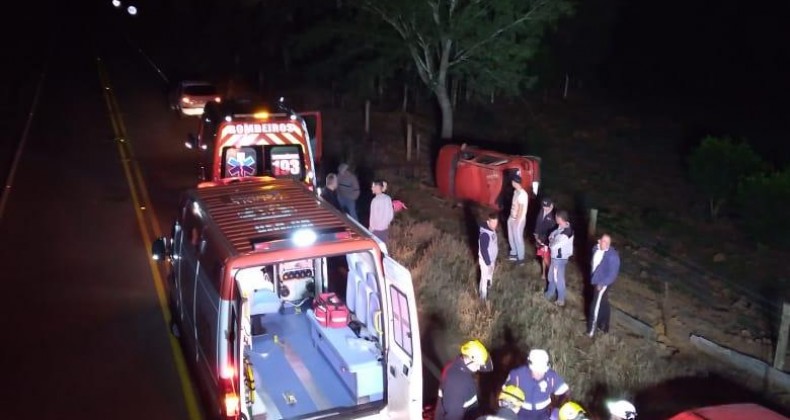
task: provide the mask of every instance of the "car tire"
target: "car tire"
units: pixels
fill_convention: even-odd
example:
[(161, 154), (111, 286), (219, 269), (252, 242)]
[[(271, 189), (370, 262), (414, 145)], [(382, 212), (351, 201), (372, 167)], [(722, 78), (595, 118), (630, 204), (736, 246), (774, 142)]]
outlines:
[(181, 313), (180, 308), (178, 308), (176, 303), (171, 299), (169, 305), (170, 312), (170, 316), (169, 329), (171, 334), (177, 339), (181, 339), (181, 326), (180, 328)]
[(181, 333), (179, 324), (175, 319), (174, 317), (171, 317), (170, 326), (170, 332), (176, 339), (180, 339), (181, 337)]

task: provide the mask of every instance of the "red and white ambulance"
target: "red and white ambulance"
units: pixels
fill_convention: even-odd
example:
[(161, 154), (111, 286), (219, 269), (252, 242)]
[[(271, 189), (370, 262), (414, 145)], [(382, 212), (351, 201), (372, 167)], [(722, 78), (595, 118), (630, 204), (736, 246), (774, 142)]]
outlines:
[(265, 177), (296, 179), (315, 187), (316, 162), (320, 162), (322, 151), (322, 124), (320, 112), (295, 112), (278, 104), (267, 107), (261, 106), (259, 101), (228, 100), (221, 103), (208, 103), (202, 115), (197, 136), (190, 134), (185, 144), (187, 148), (207, 151), (200, 169), (200, 179), (206, 181), (217, 181), (228, 178)]
[(173, 332), (180, 337), (187, 360), (193, 364), (202, 389), (210, 396), (216, 418), (227, 419), (409, 419), (422, 418), (422, 358), (415, 297), (410, 272), (387, 255), (385, 246), (369, 231), (316, 196), (304, 183), (268, 178), (244, 180), (225, 180), (214, 185), (188, 191), (182, 199), (170, 238), (157, 238), (152, 247), (153, 258), (169, 262), (168, 290)]

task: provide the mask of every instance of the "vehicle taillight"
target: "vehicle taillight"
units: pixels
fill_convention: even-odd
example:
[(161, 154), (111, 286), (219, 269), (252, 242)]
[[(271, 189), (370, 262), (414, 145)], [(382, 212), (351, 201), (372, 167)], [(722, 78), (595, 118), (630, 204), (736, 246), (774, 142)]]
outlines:
[(185, 103), (190, 103), (191, 101), (189, 97), (184, 96), (183, 98), (182, 96), (182, 102)]
[(220, 97), (216, 97), (214, 98), (215, 102), (219, 103), (220, 101), (221, 103), (221, 99)]
[(237, 419), (240, 414), (240, 398), (234, 386), (234, 382), (232, 378), (233, 374), (231, 373), (230, 377), (226, 378), (225, 375), (233, 370), (229, 364), (219, 373), (224, 377), (221, 381), (222, 398), (221, 405), (224, 409), (225, 418)]
[(232, 365), (226, 365), (223, 369), (221, 373), (221, 378), (226, 379), (230, 379), (234, 378), (235, 374), (235, 373), (234, 369)]
[(227, 417), (232, 417), (234, 418), (238, 416), (240, 412), (240, 404), (239, 397), (234, 392), (230, 392), (225, 394), (224, 400), (225, 412)]

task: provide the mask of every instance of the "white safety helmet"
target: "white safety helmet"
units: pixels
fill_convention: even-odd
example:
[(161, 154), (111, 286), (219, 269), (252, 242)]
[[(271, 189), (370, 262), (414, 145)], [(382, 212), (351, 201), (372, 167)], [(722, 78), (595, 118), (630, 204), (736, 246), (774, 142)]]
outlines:
[(607, 408), (611, 415), (627, 420), (636, 420), (637, 413), (634, 405), (628, 401), (624, 400), (619, 400), (617, 401), (611, 401), (606, 403)]
[(548, 353), (544, 350), (540, 349), (532, 349), (529, 354), (528, 359), (529, 366), (530, 370), (536, 372), (540, 373), (544, 373), (548, 371), (550, 367), (549, 361), (549, 357)]

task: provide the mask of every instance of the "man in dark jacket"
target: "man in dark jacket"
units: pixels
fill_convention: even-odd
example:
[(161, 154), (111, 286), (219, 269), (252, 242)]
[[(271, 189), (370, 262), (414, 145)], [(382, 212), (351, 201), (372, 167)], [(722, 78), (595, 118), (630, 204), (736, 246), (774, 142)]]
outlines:
[(542, 271), (542, 279), (547, 282), (547, 271), (550, 261), (550, 254), (548, 246), (548, 237), (550, 233), (556, 229), (557, 225), (555, 219), (555, 211), (553, 202), (549, 197), (544, 197), (541, 202), (542, 207), (538, 212), (535, 223), (534, 234), (537, 256), (540, 260)]
[(555, 304), (561, 307), (565, 305), (565, 294), (566, 290), (565, 277), (565, 273), (568, 262), (574, 251), (574, 232), (569, 221), (568, 213), (564, 210), (561, 210), (556, 213), (555, 217), (558, 227), (549, 234), (549, 247), (551, 260), (548, 272), (548, 287), (545, 295), (547, 300), (552, 300), (556, 296)]
[(360, 192), (359, 182), (357, 176), (349, 170), (349, 165), (345, 163), (341, 163), (338, 167), (338, 182), (339, 186), (338, 195), (338, 199), (344, 211), (357, 221), (358, 217), (356, 207), (356, 202), (359, 198)]
[(338, 184), (337, 175), (333, 173), (327, 174), (325, 189), (321, 191), (321, 196), (323, 199), (342, 212), (343, 210), (339, 202), (337, 194), (337, 190)]
[(480, 299), (487, 300), (487, 293), (492, 283), (494, 271), (498, 254), (498, 241), (496, 232), (498, 223), (498, 217), (496, 213), (491, 213), (485, 222), (479, 226), (479, 261), (481, 276), (479, 286)]
[(609, 290), (619, 274), (620, 262), (619, 254), (611, 245), (611, 237), (607, 234), (603, 234), (593, 248), (591, 285), (595, 288), (594, 297), (591, 304), (590, 313), (588, 335), (593, 338), (596, 328), (605, 333), (609, 331), (610, 311), (608, 299)]

